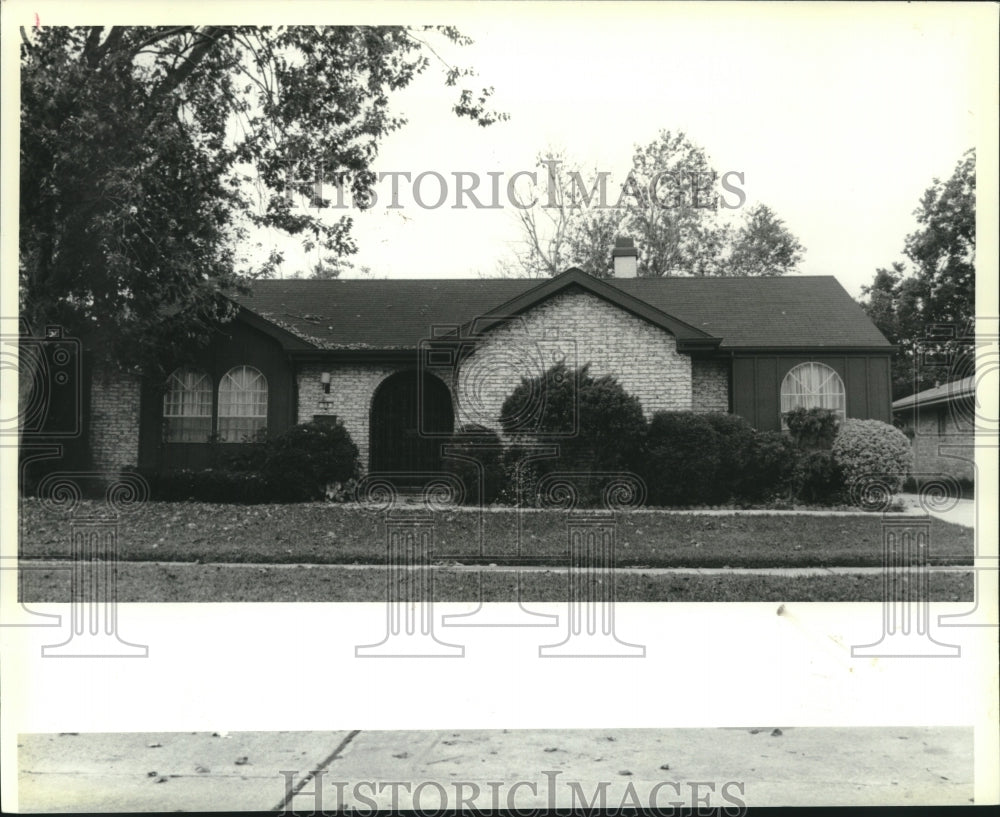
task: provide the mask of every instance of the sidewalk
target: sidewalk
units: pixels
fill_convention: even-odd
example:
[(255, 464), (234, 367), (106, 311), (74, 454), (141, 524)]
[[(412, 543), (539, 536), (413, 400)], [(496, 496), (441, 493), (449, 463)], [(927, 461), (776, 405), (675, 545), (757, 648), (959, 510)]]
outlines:
[[(317, 780), (307, 775), (318, 769), (323, 808), (331, 811), (341, 806), (436, 810), (461, 807), (457, 796), (481, 810), (516, 807), (557, 806), (583, 806), (604, 788), (608, 808), (631, 804), (632, 791), (642, 806), (692, 806), (692, 797), (708, 797), (711, 805), (735, 807), (740, 799), (748, 806), (817, 805), (919, 805), (971, 803), (973, 795), (973, 731), (968, 728), (797, 728), (769, 725), (758, 728), (606, 730), (470, 730), (402, 732), (291, 732), (21, 735), (19, 739), (20, 810), (125, 812), (196, 810), (252, 810), (313, 812)], [(293, 797), (285, 796), (289, 779)]]

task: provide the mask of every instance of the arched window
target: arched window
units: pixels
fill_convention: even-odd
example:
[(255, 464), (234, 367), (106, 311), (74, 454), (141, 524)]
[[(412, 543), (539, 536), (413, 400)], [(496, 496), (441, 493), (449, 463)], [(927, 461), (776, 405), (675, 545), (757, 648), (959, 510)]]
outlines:
[(781, 403), (782, 427), (785, 425), (784, 417), (786, 412), (800, 406), (808, 409), (816, 407), (832, 410), (842, 421), (846, 416), (846, 399), (843, 381), (834, 369), (822, 363), (808, 362), (796, 366), (790, 370), (783, 380), (780, 393)]
[(168, 377), (163, 406), (163, 415), (165, 422), (165, 442), (194, 442), (203, 443), (208, 441), (211, 433), (212, 411), (212, 382), (208, 374), (192, 368), (182, 367), (177, 369)]
[(239, 366), (231, 369), (221, 379), (219, 387), (218, 430), (220, 442), (244, 442), (253, 440), (258, 431), (266, 427), (267, 417), (268, 388), (266, 379), (262, 373), (255, 368), (247, 366)]

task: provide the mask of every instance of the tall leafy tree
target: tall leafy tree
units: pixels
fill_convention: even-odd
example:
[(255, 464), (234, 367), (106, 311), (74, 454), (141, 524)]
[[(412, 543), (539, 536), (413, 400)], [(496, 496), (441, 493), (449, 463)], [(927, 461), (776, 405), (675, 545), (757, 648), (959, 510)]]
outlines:
[(780, 275), (797, 270), (805, 248), (772, 209), (759, 203), (734, 217), (719, 203), (719, 176), (703, 149), (681, 132), (663, 131), (650, 144), (636, 147), (631, 168), (624, 182), (613, 187), (606, 173), (584, 172), (560, 150), (538, 159), (546, 175), (545, 193), (534, 207), (517, 210), (523, 240), (513, 262), (506, 264), (505, 273), (532, 276), (554, 275), (574, 265), (602, 278), (614, 275), (611, 253), (616, 235), (632, 236), (639, 251), (638, 272), (641, 277), (676, 275), (713, 276)]
[(915, 356), (918, 345), (928, 350), (940, 360), (954, 359), (963, 352), (961, 337), (970, 334), (975, 318), (975, 243), (976, 175), (975, 151), (971, 149), (962, 156), (950, 178), (944, 181), (935, 178), (923, 195), (915, 212), (918, 228), (904, 239), (904, 255), (913, 267), (908, 270), (904, 262), (895, 262), (890, 269), (878, 268), (872, 284), (862, 288), (862, 306), (886, 337), (897, 346), (893, 361), (893, 398), (897, 399), (952, 378), (962, 377), (970, 373), (966, 365), (947, 367), (921, 365), (921, 359)]
[[(354, 252), (350, 218), (331, 220), (324, 210), (296, 207), (296, 198), (311, 195), (317, 167), (324, 182), (344, 184), (362, 201), (374, 180), (371, 168), (382, 139), (405, 123), (390, 111), (390, 97), (427, 68), (437, 51), (431, 39), (463, 45), (471, 42), (452, 27), (170, 27), (48, 28), (22, 33), (21, 88), (20, 292), (22, 314), (36, 326), (57, 323), (84, 337), (94, 350), (122, 363), (163, 364), (207, 337), (214, 322), (228, 318), (230, 306), (222, 294), (270, 272), (281, 258), (253, 259), (245, 248), (252, 227), (274, 228), (319, 244), (335, 258)], [(478, 92), (456, 86), (472, 72), (445, 64), (445, 84), (456, 87), (455, 114), (486, 126), (505, 116), (487, 109), (491, 88)]]

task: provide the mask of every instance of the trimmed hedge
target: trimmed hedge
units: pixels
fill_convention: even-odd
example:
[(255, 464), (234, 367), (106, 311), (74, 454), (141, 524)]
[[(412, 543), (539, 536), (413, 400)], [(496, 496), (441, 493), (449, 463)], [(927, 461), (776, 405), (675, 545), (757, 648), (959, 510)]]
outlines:
[(738, 482), (736, 493), (738, 499), (749, 502), (765, 501), (778, 496), (789, 497), (794, 491), (794, 482), (799, 453), (793, 441), (788, 435), (775, 431), (770, 432), (755, 432), (751, 442), (749, 454), (742, 470), (742, 477)]
[(910, 441), (903, 432), (891, 425), (877, 420), (848, 419), (842, 425), (833, 444), (833, 456), (842, 472), (845, 482), (848, 487), (860, 480), (875, 479), (885, 484), (894, 495), (900, 491), (911, 469), (912, 455)]
[(150, 485), (151, 499), (165, 501), (193, 501), (213, 503), (261, 504), (275, 501), (273, 485), (260, 474), (255, 472), (243, 472), (219, 469), (172, 469), (164, 472), (144, 474)]
[[(816, 450), (798, 445), (792, 435), (778, 432), (759, 432), (738, 416), (718, 413), (658, 412), (649, 425), (643, 474), (649, 490), (649, 504), (665, 506), (716, 505), (730, 502), (759, 503), (779, 498), (821, 504), (831, 504), (842, 501), (842, 476), (829, 451)], [(816, 435), (807, 436), (808, 445), (816, 445)]]
[(714, 487), (709, 491), (711, 505), (725, 502), (734, 497), (743, 498), (747, 493), (755, 490), (759, 478), (754, 467), (756, 432), (747, 420), (737, 415), (722, 413), (706, 413), (701, 415), (716, 433), (718, 442), (718, 462)]
[(649, 504), (662, 506), (708, 504), (716, 502), (721, 491), (716, 481), (722, 462), (720, 451), (720, 436), (705, 415), (691, 412), (656, 412), (649, 425), (643, 471), (647, 486)]
[(168, 501), (193, 501), (249, 504), (310, 501), (325, 499), (329, 484), (348, 483), (358, 476), (358, 452), (348, 432), (340, 424), (308, 423), (292, 427), (282, 434), (264, 442), (227, 447), (221, 460), (222, 467), (199, 470), (177, 469), (145, 475), (150, 484), (151, 498)]

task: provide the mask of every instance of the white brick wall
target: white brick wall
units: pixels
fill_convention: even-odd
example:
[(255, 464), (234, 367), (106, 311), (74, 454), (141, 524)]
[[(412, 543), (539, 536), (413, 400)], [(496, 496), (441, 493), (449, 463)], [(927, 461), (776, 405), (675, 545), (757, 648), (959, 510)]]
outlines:
[(513, 321), (491, 331), (464, 364), (458, 378), (459, 416), (461, 422), (476, 422), (498, 430), (498, 419), (503, 401), (522, 376), (536, 376), (548, 369), (561, 354), (570, 368), (589, 363), (591, 376), (614, 375), (626, 391), (638, 398), (647, 417), (660, 410), (690, 410), (692, 406), (692, 370), (690, 357), (677, 352), (675, 338), (669, 333), (587, 292), (572, 290), (554, 296), (522, 315), (523, 321)]
[(95, 469), (103, 471), (115, 471), (128, 467), (135, 467), (138, 461), (140, 410), (140, 379), (135, 375), (117, 370), (95, 371), (91, 383), (89, 432), (91, 456)]
[(729, 362), (722, 360), (692, 360), (692, 407), (695, 412), (729, 412)]
[[(298, 394), (298, 423), (311, 422), (314, 415), (337, 415), (359, 450), (359, 461), (362, 471), (367, 470), (369, 447), (369, 415), (372, 397), (379, 383), (398, 369), (393, 367), (349, 364), (330, 364), (319, 363), (301, 365), (297, 374)], [(325, 394), (320, 379), (323, 370), (331, 373), (330, 393)]]
[[(959, 479), (974, 480), (975, 474), (973, 462), (975, 441), (969, 420), (971, 410), (957, 411), (948, 406), (921, 409), (918, 414), (911, 445), (914, 457), (913, 472), (928, 475), (945, 474)], [(956, 422), (956, 416), (963, 418), (961, 428)]]

